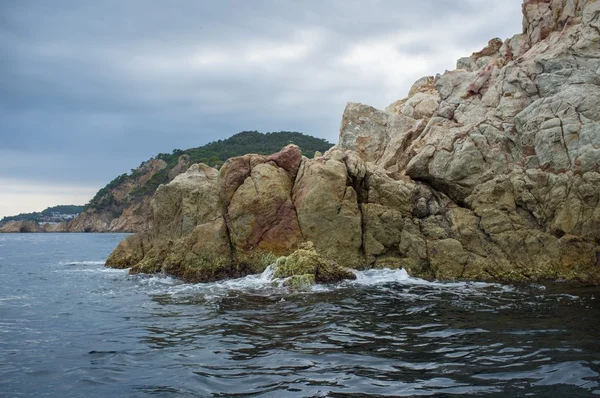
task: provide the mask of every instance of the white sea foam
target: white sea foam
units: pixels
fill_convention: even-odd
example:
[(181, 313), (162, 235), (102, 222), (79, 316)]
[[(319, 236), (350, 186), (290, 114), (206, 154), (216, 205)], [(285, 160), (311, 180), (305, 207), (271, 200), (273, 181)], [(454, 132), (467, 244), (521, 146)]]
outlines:
[[(202, 295), (209, 300), (216, 297), (220, 297), (233, 291), (242, 291), (248, 293), (263, 295), (267, 294), (290, 293), (290, 289), (285, 286), (286, 278), (280, 279), (274, 277), (275, 269), (271, 264), (263, 273), (239, 278), (214, 282), (191, 284), (163, 274), (126, 276), (150, 294), (165, 294), (175, 296)], [(393, 285), (409, 287), (422, 286), (438, 289), (448, 289), (454, 292), (479, 295), (487, 294), (486, 289), (491, 288), (510, 292), (514, 287), (497, 284), (478, 282), (438, 282), (412, 277), (403, 269), (372, 269), (363, 271), (353, 271), (356, 276), (356, 280), (350, 280), (335, 284), (316, 284), (306, 291), (297, 292), (293, 293), (322, 292), (355, 287), (375, 287), (380, 286), (386, 289), (395, 289)], [(86, 269), (74, 269), (70, 271), (89, 272), (104, 272), (125, 273), (129, 270), (116, 270), (108, 268), (88, 268)]]
[(100, 268), (91, 268), (77, 269), (61, 270), (57, 270), (53, 272), (66, 272), (70, 273), (75, 272), (89, 273), (110, 274), (125, 274), (130, 270), (128, 269), (121, 269), (107, 268), (104, 267)]
[(357, 278), (349, 284), (370, 286), (388, 283), (413, 283), (420, 281), (427, 283), (426, 281), (416, 278), (411, 278), (404, 269), (395, 270), (387, 269), (370, 269), (372, 270), (358, 271), (353, 271)]
[(78, 265), (105, 265), (105, 260), (97, 261), (83, 260), (85, 261), (62, 261), (57, 264), (62, 265), (67, 265), (71, 266)]
[[(209, 297), (221, 295), (230, 291), (267, 291), (266, 288), (273, 288), (273, 282), (278, 281), (273, 278), (274, 270), (270, 265), (262, 274), (251, 275), (241, 278), (227, 280), (207, 283), (189, 284), (182, 283), (176, 279), (167, 276), (159, 275), (139, 280), (143, 285), (158, 288), (159, 292), (173, 295), (204, 294)], [(167, 287), (166, 292), (160, 289)], [(157, 291), (152, 291), (149, 293), (157, 293)]]
[(512, 290), (512, 287), (509, 286), (504, 289), (503, 285), (493, 283), (477, 282), (445, 282), (429, 281), (411, 276), (403, 269), (372, 269), (363, 271), (353, 271), (356, 276), (356, 280), (347, 282), (349, 285), (375, 286), (389, 284), (414, 285), (420, 285), (439, 288), (462, 289), (466, 288), (475, 290), (492, 287), (500, 288), (503, 290)]
[[(167, 294), (175, 296), (201, 294), (208, 298), (217, 297), (232, 291), (241, 291), (262, 294), (270, 294), (275, 292), (284, 293), (289, 291), (285, 284), (287, 278), (279, 279), (274, 277), (274, 266), (268, 266), (262, 274), (251, 275), (241, 278), (207, 283), (189, 284), (164, 275), (142, 276), (134, 276), (140, 285), (150, 288), (149, 294)], [(323, 292), (351, 287), (370, 286), (389, 286), (396, 284), (406, 286), (420, 285), (438, 288), (446, 288), (464, 291), (477, 291), (492, 286), (502, 286), (494, 284), (474, 282), (453, 282), (447, 283), (426, 281), (426, 280), (412, 277), (403, 269), (394, 270), (388, 269), (372, 269), (364, 271), (353, 271), (356, 276), (355, 280), (329, 285), (317, 284), (310, 288), (307, 292)]]

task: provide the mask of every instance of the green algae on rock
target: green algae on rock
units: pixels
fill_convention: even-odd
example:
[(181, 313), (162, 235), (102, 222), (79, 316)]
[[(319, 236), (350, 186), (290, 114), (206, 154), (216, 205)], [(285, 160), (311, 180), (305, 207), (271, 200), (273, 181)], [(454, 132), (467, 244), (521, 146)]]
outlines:
[(301, 245), (302, 246), (288, 256), (281, 257), (274, 263), (274, 278), (286, 278), (303, 275), (310, 275), (314, 283), (333, 283), (349, 279), (355, 279), (356, 277), (352, 271), (346, 268), (340, 266), (331, 260), (327, 260), (317, 253), (312, 242), (309, 241)]

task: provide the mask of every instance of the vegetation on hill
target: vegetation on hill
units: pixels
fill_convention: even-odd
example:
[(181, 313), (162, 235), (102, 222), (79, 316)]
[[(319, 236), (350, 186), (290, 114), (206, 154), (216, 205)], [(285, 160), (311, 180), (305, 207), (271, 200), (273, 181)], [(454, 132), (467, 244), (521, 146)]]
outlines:
[(257, 131), (245, 131), (234, 135), (229, 138), (212, 142), (203, 146), (184, 150), (176, 149), (170, 153), (161, 153), (151, 159), (161, 159), (168, 165), (153, 175), (146, 183), (135, 187), (123, 201), (116, 200), (111, 191), (115, 188), (127, 182), (133, 182), (143, 174), (142, 168), (146, 161), (137, 169), (132, 170), (130, 174), (123, 174), (114, 179), (106, 186), (100, 190), (88, 204), (87, 208), (91, 209), (109, 211), (115, 216), (119, 215), (125, 206), (133, 202), (139, 201), (155, 192), (159, 185), (169, 182), (169, 173), (178, 163), (180, 157), (186, 154), (189, 158), (189, 164), (202, 163), (219, 168), (229, 158), (250, 153), (263, 154), (271, 154), (280, 150), (285, 146), (291, 143), (298, 145), (301, 149), (303, 154), (308, 157), (313, 157), (316, 151), (324, 152), (334, 145), (323, 139), (317, 138), (300, 133), (283, 131), (281, 132), (261, 133)]
[(72, 205), (61, 205), (57, 206), (49, 207), (40, 212), (22, 213), (15, 216), (8, 216), (1, 219), (0, 223), (4, 223), (12, 221), (34, 221), (39, 223), (46, 222), (53, 222), (68, 221), (80, 213), (84, 210), (84, 206)]

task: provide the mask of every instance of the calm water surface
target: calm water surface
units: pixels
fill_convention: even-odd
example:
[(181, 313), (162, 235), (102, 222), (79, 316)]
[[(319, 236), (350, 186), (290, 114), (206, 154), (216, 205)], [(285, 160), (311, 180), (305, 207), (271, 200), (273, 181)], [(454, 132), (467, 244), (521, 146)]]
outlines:
[(402, 271), (373, 271), (360, 273), (357, 282), (319, 287), (308, 293), (291, 293), (272, 285), (268, 273), (222, 283), (187, 285), (168, 277), (128, 276), (126, 271), (103, 268), (104, 259), (124, 236), (119, 234), (1, 234), (0, 245), (0, 397), (192, 397), (201, 396), (314, 397), (461, 396), (526, 397), (600, 397), (600, 289), (549, 285), (508, 286), (477, 283), (431, 283), (407, 277)]

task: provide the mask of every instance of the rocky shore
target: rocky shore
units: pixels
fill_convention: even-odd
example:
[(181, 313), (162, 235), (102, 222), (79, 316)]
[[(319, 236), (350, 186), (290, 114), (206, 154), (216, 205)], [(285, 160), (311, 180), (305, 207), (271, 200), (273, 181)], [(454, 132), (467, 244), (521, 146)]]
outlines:
[(523, 32), (504, 41), (493, 39), (485, 49), (458, 61), (456, 70), (417, 80), (407, 97), (382, 110), (355, 103), (348, 104), (342, 118), (339, 143), (326, 153), (308, 160), (293, 144), (272, 156), (250, 155), (229, 159), (219, 171), (199, 163), (158, 189), (152, 201), (152, 229), (126, 238), (108, 258), (108, 267), (132, 267), (131, 272), (165, 272), (196, 283), (260, 272), (280, 256), (317, 256), (319, 265), (295, 273), (315, 277), (323, 267), (333, 270), (328, 281), (350, 277), (345, 268), (403, 268), (412, 275), (429, 279), (515, 281), (565, 280), (599, 284), (600, 280), (600, 0), (524, 0)]
[(68, 222), (52, 223), (48, 223), (40, 224), (34, 221), (10, 221), (0, 226), (0, 233), (30, 233), (53, 232), (68, 232)]

